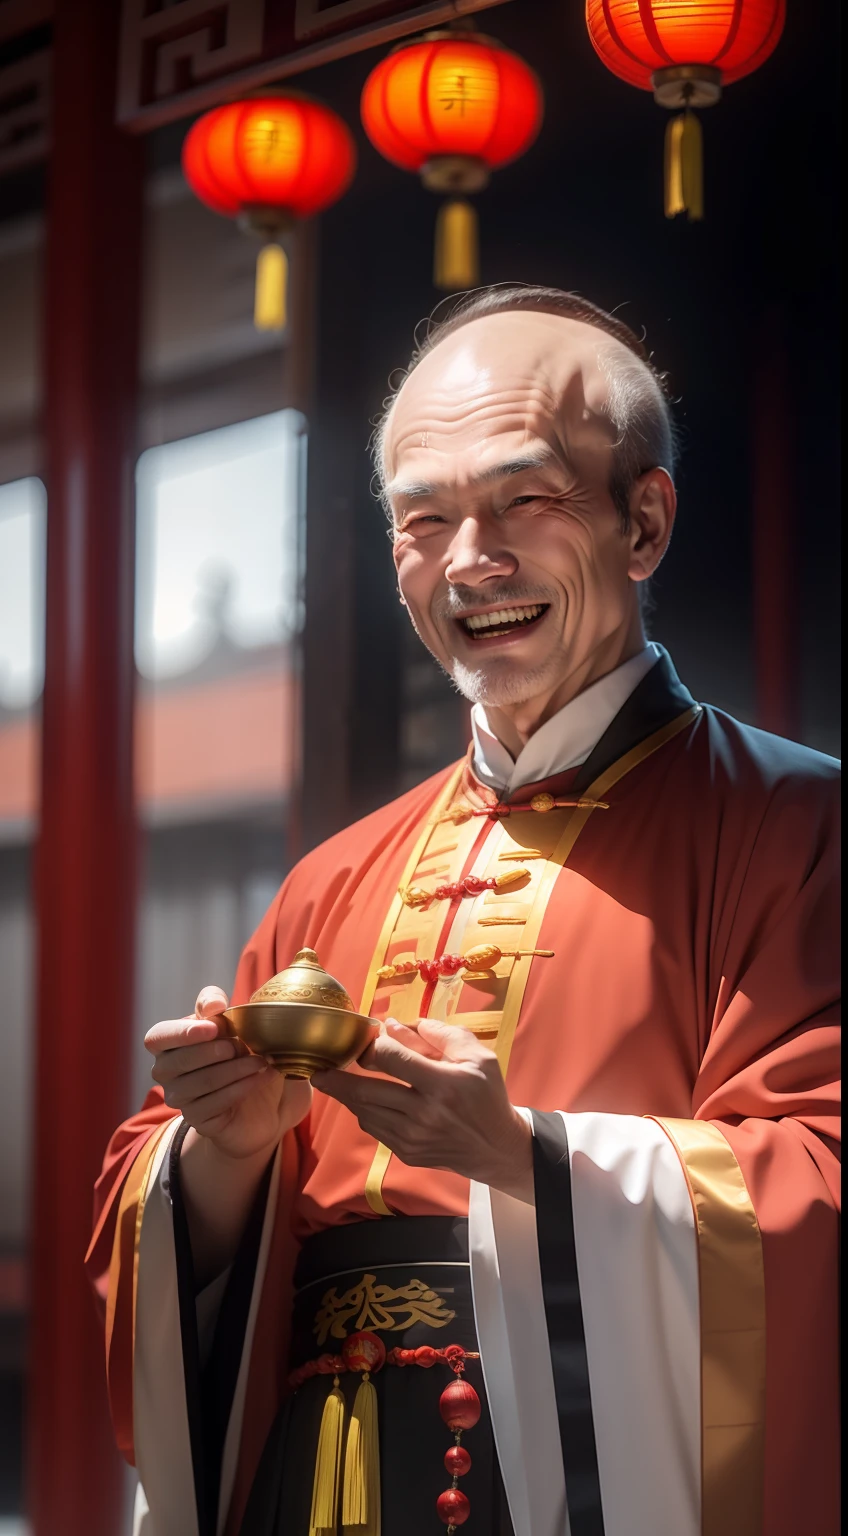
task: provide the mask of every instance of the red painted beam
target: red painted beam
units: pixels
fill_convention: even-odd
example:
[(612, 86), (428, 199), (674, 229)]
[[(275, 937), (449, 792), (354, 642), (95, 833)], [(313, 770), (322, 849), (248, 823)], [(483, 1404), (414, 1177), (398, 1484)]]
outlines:
[(91, 1219), (92, 1187), (107, 1139), (127, 1110), (133, 1002), (135, 843), (132, 780), (134, 532), (133, 477), (137, 379), (144, 147), (113, 127), (119, 9), (114, 0), (57, 0), (54, 28), (52, 153), (49, 174), (44, 320), (46, 457), (48, 489), (46, 669), (43, 709), (41, 826), (36, 868), (38, 940), (33, 1211), (31, 1227), (31, 1350), (28, 1392), (28, 1513), (36, 1536), (119, 1536), (123, 1478), (108, 1422), (101, 1332), (82, 1266)]

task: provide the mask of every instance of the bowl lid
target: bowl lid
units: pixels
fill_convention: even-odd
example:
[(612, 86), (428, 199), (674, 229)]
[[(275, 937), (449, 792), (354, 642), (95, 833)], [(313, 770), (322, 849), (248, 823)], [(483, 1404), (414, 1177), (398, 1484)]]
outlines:
[(342, 985), (324, 970), (315, 952), (305, 947), (296, 954), (290, 966), (274, 976), (250, 996), (250, 1003), (294, 1002), (321, 1007), (330, 1007), (355, 1012), (354, 1004)]

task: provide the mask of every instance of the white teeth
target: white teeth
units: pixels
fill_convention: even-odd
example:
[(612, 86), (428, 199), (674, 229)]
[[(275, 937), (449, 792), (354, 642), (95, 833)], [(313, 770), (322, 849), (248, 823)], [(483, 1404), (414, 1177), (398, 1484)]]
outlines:
[(499, 627), (509, 623), (526, 622), (536, 617), (541, 612), (544, 605), (533, 604), (524, 606), (499, 610), (485, 614), (471, 615), (464, 617), (463, 622), (467, 629), (473, 632), (490, 627)]

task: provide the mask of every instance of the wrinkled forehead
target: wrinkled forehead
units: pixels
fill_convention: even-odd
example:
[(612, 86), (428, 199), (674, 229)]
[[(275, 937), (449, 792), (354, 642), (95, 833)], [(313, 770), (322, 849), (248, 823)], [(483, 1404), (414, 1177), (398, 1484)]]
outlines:
[(609, 387), (605, 361), (619, 344), (597, 328), (566, 317), (517, 311), (476, 319), (445, 338), (420, 363), (401, 388), (387, 420), (383, 440), (383, 473), (387, 482), (424, 454), (450, 455), (483, 448), (490, 439), (515, 434), (523, 440), (539, 439), (572, 460), (585, 452), (610, 447), (615, 433), (608, 413)]

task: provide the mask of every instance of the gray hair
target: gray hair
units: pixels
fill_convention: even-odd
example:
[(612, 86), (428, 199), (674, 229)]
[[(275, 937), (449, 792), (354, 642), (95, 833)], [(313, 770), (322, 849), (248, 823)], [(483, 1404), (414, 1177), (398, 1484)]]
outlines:
[(629, 527), (628, 501), (633, 482), (650, 468), (661, 467), (673, 476), (676, 460), (676, 435), (664, 375), (655, 368), (641, 339), (623, 322), (577, 294), (543, 286), (499, 284), (481, 288), (449, 301), (448, 313), (439, 315), (440, 304), (417, 331), (412, 358), (384, 403), (371, 440), (378, 492), (385, 506), (385, 441), (393, 407), (409, 375), (446, 337), (472, 321), (509, 311), (526, 311), (558, 315), (592, 325), (612, 339), (599, 353), (599, 362), (609, 387), (605, 410), (616, 432), (610, 490), (625, 529)]

